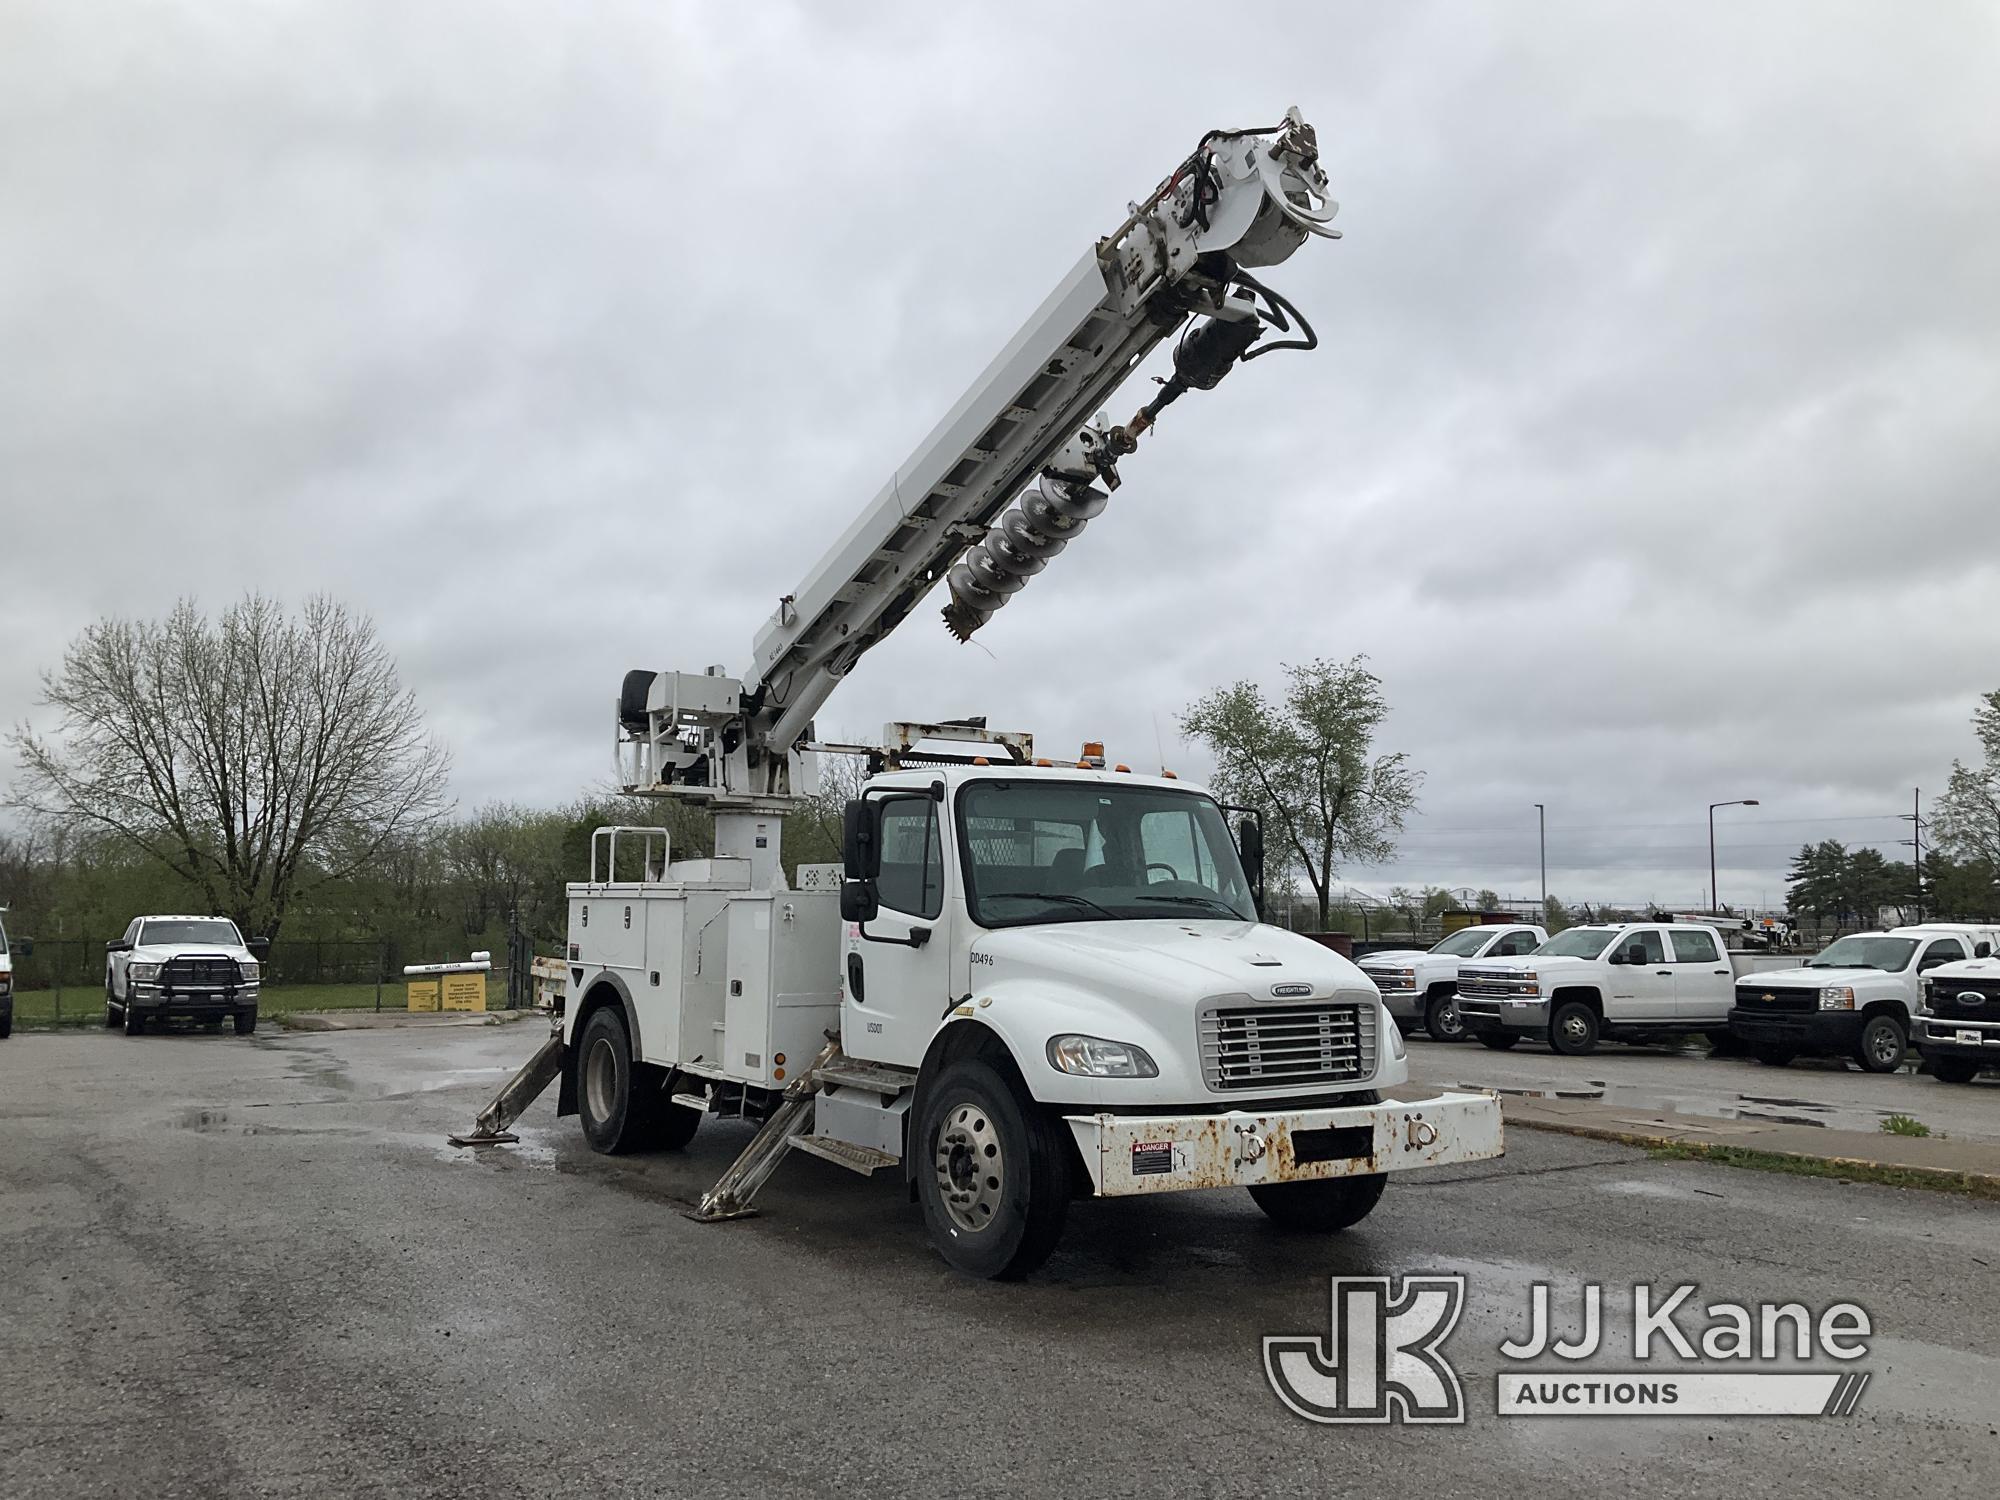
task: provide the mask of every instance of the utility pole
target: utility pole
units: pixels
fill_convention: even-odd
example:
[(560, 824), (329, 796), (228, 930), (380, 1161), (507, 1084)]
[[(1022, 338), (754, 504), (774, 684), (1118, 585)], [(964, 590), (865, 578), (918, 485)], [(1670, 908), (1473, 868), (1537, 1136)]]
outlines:
[(1534, 805), (1538, 813), (1538, 829), (1540, 853), (1541, 885), (1541, 895), (1544, 920), (1548, 909), (1548, 890), (1546, 856), (1545, 805), (1539, 803)]
[(1906, 817), (1913, 825), (1911, 839), (1898, 841), (1913, 847), (1914, 896), (1918, 922), (1923, 920), (1922, 857), (1921, 835), (1924, 824), (1921, 813), (1920, 788), (1913, 788), (1913, 812)]
[(1710, 862), (1711, 866), (1711, 915), (1718, 914), (1720, 909), (1717, 892), (1714, 812), (1718, 807), (1737, 806), (1759, 806), (1758, 799), (1737, 799), (1710, 804), (1708, 809)]

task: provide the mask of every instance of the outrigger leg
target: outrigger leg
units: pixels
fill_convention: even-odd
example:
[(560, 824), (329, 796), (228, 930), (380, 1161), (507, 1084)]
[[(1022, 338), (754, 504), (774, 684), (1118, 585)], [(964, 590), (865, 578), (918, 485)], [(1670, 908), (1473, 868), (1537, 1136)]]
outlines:
[(779, 1104), (735, 1161), (693, 1209), (684, 1210), (686, 1216), (699, 1222), (715, 1222), (755, 1215), (750, 1203), (794, 1144), (796, 1136), (809, 1128), (819, 1086), (818, 1071), (838, 1053), (838, 1044), (830, 1041), (820, 1055), (786, 1089)]
[(560, 1076), (564, 1049), (561, 1033), (557, 1030), (531, 1057), (478, 1117), (472, 1132), (449, 1136), (450, 1144), (461, 1147), (516, 1143), (519, 1137), (507, 1129), (548, 1086)]

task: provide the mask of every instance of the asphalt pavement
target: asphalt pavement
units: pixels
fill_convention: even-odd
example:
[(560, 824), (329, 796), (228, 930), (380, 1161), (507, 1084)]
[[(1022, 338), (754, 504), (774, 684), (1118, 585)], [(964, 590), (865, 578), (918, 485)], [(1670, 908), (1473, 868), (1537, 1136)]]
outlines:
[[(780, 1167), (755, 1220), (702, 1227), (680, 1214), (749, 1138), (744, 1124), (709, 1121), (685, 1155), (613, 1160), (592, 1156), (546, 1098), (524, 1117), (522, 1145), (476, 1153), (445, 1145), (540, 1038), (534, 1025), (254, 1036), (17, 1034), (0, 1055), (0, 1495), (23, 1496), (1200, 1495), (1510, 1496), (1561, 1492), (1722, 1496), (1991, 1494), (1999, 1482), (2000, 1206), (1912, 1190), (1836, 1184), (1651, 1158), (1626, 1146), (1516, 1130), (1506, 1159), (1398, 1180), (1367, 1222), (1331, 1240), (1280, 1235), (1240, 1192), (1077, 1204), (1058, 1256), (1025, 1285), (974, 1283), (944, 1267), (896, 1184), (797, 1156)], [(1702, 1299), (1860, 1302), (1872, 1315), (1871, 1382), (1855, 1414), (1837, 1418), (1497, 1418), (1500, 1341), (1523, 1332), (1535, 1282), (1569, 1308), (1581, 1283), (1700, 1282)], [(1468, 1305), (1446, 1348), (1467, 1393), (1466, 1425), (1352, 1427), (1308, 1424), (1280, 1406), (1261, 1368), (1263, 1336), (1328, 1331), (1329, 1276), (1465, 1274)]]

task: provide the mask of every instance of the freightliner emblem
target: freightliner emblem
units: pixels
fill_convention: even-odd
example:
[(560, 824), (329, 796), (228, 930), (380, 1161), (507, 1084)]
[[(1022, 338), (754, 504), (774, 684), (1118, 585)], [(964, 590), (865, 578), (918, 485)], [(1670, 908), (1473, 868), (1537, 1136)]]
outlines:
[(1309, 996), (1312, 992), (1312, 985), (1304, 983), (1284, 983), (1273, 985), (1270, 992), (1274, 997), (1284, 998)]

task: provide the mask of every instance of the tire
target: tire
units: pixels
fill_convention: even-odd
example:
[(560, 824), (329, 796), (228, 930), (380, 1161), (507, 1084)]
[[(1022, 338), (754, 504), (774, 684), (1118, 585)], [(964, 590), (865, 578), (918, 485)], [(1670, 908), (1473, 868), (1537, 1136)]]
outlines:
[(11, 1011), (3, 1017), (0, 1017), (0, 1040), (5, 1040), (11, 1036), (13, 1024), (13, 1019)]
[(1576, 1056), (1589, 1055), (1596, 1050), (1600, 1033), (1599, 1018), (1590, 1006), (1579, 1001), (1568, 1001), (1558, 1006), (1550, 1019), (1549, 1038), (1553, 1050), (1565, 1055)]
[[(254, 1008), (250, 1010), (237, 1012), (233, 1018), (235, 1034), (239, 1036), (252, 1035), (256, 1029), (258, 1014)], [(219, 1028), (219, 1022), (214, 1025)]]
[(121, 1006), (123, 1027), (124, 1032), (128, 1037), (142, 1034), (144, 1029), (144, 1020), (129, 1000)]
[(1432, 995), (1427, 1005), (1425, 1016), (1425, 1030), (1433, 1040), (1441, 1043), (1462, 1041), (1466, 1035), (1466, 1028), (1458, 1010), (1455, 989)]
[(644, 1132), (643, 1110), (634, 1107), (634, 1070), (628, 1034), (622, 1014), (614, 1007), (605, 1005), (586, 1019), (577, 1042), (577, 1099), (579, 1118), (590, 1148), (604, 1154), (624, 1154), (641, 1148)]
[[(703, 1118), (703, 1112), (673, 1104), (670, 1099), (676, 1083), (674, 1074), (669, 1073), (663, 1083), (646, 1129), (645, 1149), (672, 1151), (682, 1150), (692, 1141)], [(649, 1068), (641, 1063), (640, 1074), (642, 1081)]]
[(107, 975), (105, 994), (106, 1001), (104, 1025), (108, 1028), (113, 1028), (119, 1025), (119, 1020), (113, 1013), (117, 1003), (109, 975)]
[(1781, 1068), (1789, 1066), (1796, 1056), (1795, 1050), (1778, 1046), (1760, 1045), (1751, 1049), (1757, 1061), (1762, 1065)]
[(970, 1057), (948, 1066), (922, 1088), (912, 1162), (929, 1238), (946, 1261), (966, 1274), (993, 1279), (1019, 1279), (1046, 1262), (1062, 1233), (1071, 1191), (1071, 1147), (1052, 1118), (987, 1061)]
[(1980, 1071), (1980, 1063), (1972, 1059), (1953, 1057), (1937, 1057), (1929, 1060), (1929, 1068), (1934, 1078), (1941, 1082), (1953, 1084), (1970, 1084)]
[(1387, 1183), (1387, 1174), (1372, 1174), (1342, 1178), (1252, 1186), (1247, 1190), (1255, 1203), (1277, 1226), (1290, 1231), (1321, 1233), (1339, 1232), (1363, 1220), (1376, 1207)]
[(1492, 1050), (1501, 1051), (1511, 1050), (1522, 1039), (1518, 1033), (1508, 1032), (1478, 1034), (1477, 1038), (1482, 1045)]
[(1867, 1019), (1853, 1055), (1862, 1069), (1870, 1073), (1883, 1074), (1895, 1072), (1900, 1068), (1908, 1049), (1908, 1036), (1903, 1024), (1890, 1014), (1880, 1013)]
[(1726, 1030), (1711, 1030), (1701, 1033), (1711, 1048), (1711, 1055), (1719, 1057), (1734, 1057), (1743, 1055), (1745, 1050), (1743, 1043), (1735, 1034)]

